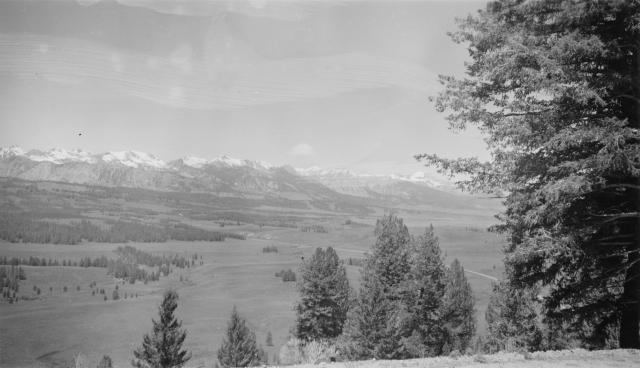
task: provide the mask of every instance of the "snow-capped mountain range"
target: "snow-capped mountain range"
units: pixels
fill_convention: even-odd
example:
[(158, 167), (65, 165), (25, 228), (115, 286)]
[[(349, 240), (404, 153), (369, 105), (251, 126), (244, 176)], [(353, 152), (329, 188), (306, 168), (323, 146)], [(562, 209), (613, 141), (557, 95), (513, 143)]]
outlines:
[[(76, 162), (94, 164), (99, 162), (112, 163), (134, 168), (171, 169), (180, 164), (199, 169), (209, 165), (232, 167), (248, 167), (263, 170), (269, 170), (279, 167), (263, 161), (232, 158), (225, 155), (211, 159), (189, 156), (174, 161), (166, 162), (149, 153), (132, 150), (128, 151), (118, 151), (95, 154), (78, 149), (70, 150), (54, 148), (47, 151), (35, 150), (26, 151), (19, 146), (12, 146), (8, 148), (0, 148), (0, 158), (4, 159), (15, 156), (21, 156), (37, 162), (49, 162), (57, 165)], [(343, 179), (354, 178), (380, 180), (399, 180), (426, 184), (433, 187), (439, 187), (448, 183), (428, 177), (424, 172), (419, 171), (409, 175), (392, 174), (386, 175), (360, 174), (347, 169), (336, 168), (326, 169), (315, 166), (305, 168), (294, 168), (295, 172), (302, 176)]]
[(380, 175), (360, 174), (344, 169), (324, 169), (317, 167), (295, 169), (289, 166), (277, 166), (261, 161), (240, 159), (223, 156), (211, 159), (188, 157), (166, 162), (151, 154), (137, 151), (120, 151), (95, 154), (80, 150), (67, 150), (56, 148), (47, 151), (35, 150), (28, 151), (16, 146), (0, 149), (0, 176), (39, 181), (56, 181), (92, 185), (139, 188), (168, 191), (211, 192), (226, 196), (272, 196), (313, 199), (324, 198), (340, 195), (381, 199), (416, 200), (424, 201), (450, 187), (448, 183), (437, 180), (420, 171), (411, 175)]
[(77, 162), (91, 163), (92, 164), (102, 161), (108, 163), (118, 164), (134, 168), (144, 168), (167, 169), (173, 168), (174, 164), (181, 161), (183, 164), (195, 168), (201, 168), (207, 165), (213, 165), (233, 167), (246, 166), (261, 169), (272, 169), (274, 166), (262, 161), (255, 161), (232, 158), (225, 156), (212, 159), (207, 159), (189, 156), (175, 161), (166, 162), (149, 153), (132, 150), (130, 151), (117, 151), (98, 154), (94, 154), (81, 150), (67, 150), (58, 148), (54, 148), (47, 151), (35, 150), (26, 151), (20, 147), (16, 146), (12, 146), (8, 148), (0, 148), (0, 158), (7, 158), (15, 156), (21, 156), (37, 162), (49, 162), (55, 164), (63, 164)]

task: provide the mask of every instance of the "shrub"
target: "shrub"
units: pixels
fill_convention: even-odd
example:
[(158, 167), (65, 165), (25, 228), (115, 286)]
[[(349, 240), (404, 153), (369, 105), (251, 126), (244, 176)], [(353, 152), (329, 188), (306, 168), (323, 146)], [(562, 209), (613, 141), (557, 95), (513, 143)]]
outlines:
[(282, 346), (279, 352), (279, 360), (280, 364), (286, 365), (301, 364), (303, 361), (302, 340), (295, 338), (291, 338), (286, 344)]
[(100, 361), (97, 366), (97, 368), (111, 368), (113, 367), (112, 360), (109, 356), (105, 355), (104, 355)]
[(303, 340), (293, 337), (286, 344), (281, 347), (279, 354), (279, 363), (284, 365), (303, 364), (318, 364), (322, 362), (328, 362), (333, 361), (339, 356), (337, 347), (326, 340), (314, 340), (305, 343)]
[(486, 357), (484, 355), (480, 354), (476, 354), (474, 357), (474, 362), (481, 363), (488, 363), (488, 361)]
[(326, 341), (314, 341), (307, 342), (303, 347), (303, 363), (308, 364), (318, 364), (322, 362), (329, 362), (335, 359), (338, 355), (335, 345), (331, 344)]

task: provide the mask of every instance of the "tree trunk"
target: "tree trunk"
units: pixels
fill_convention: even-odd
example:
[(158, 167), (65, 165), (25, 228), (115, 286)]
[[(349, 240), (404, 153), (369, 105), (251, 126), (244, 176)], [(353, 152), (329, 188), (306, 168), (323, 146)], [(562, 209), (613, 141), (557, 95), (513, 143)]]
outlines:
[(622, 313), (620, 321), (620, 331), (619, 342), (620, 348), (640, 348), (640, 230), (640, 219), (639, 223), (636, 227), (636, 239), (635, 244), (631, 246), (628, 261), (631, 266), (627, 269), (622, 300)]
[[(634, 240), (627, 249), (629, 255), (627, 264), (631, 266), (626, 270), (626, 274), (623, 294), (621, 302), (623, 303), (621, 312), (619, 344), (621, 348), (640, 348), (640, 217), (637, 217), (635, 223), (632, 228), (635, 234)], [(630, 126), (637, 129), (640, 128), (640, 51), (637, 45), (632, 48), (630, 68), (631, 94), (632, 98), (626, 99), (624, 109)], [(637, 188), (640, 188), (640, 179), (635, 178), (632, 181), (636, 189), (631, 190), (630, 202), (634, 204), (636, 213), (640, 213), (640, 194)]]

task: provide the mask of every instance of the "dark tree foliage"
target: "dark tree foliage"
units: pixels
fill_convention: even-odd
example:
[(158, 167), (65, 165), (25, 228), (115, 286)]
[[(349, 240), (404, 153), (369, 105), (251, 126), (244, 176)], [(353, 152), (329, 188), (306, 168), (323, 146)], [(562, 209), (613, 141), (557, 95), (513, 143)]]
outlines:
[(361, 279), (366, 280), (366, 286), (362, 286), (352, 307), (348, 312), (347, 318), (340, 341), (342, 351), (349, 359), (396, 358), (400, 349), (400, 342), (394, 329), (393, 318), (397, 305), (388, 299), (383, 286), (377, 278), (369, 275), (370, 270), (364, 269)]
[(270, 331), (269, 331), (267, 335), (265, 343), (267, 347), (268, 345), (269, 347), (274, 346), (273, 341), (272, 335)]
[(7, 267), (0, 267), (0, 287), (3, 291), (3, 298), (10, 298), (12, 291), (14, 294), (19, 291), (19, 285), (20, 281), (26, 280), (26, 273), (22, 267), (17, 267), (14, 265)]
[(376, 230), (377, 240), (371, 255), (367, 256), (361, 275), (361, 289), (348, 315), (341, 342), (345, 346), (346, 354), (353, 359), (401, 359), (440, 355), (454, 350), (465, 351), (475, 330), (474, 311), (474, 302), (470, 287), (464, 275), (464, 270), (456, 259), (449, 270), (445, 270), (438, 240), (431, 226), (422, 235), (413, 240), (401, 219), (391, 214), (378, 221)]
[(484, 349), (491, 353), (503, 350), (512, 351), (535, 351), (541, 349), (542, 339), (542, 332), (539, 326), (537, 314), (534, 307), (537, 294), (534, 290), (519, 288), (515, 288), (506, 281), (493, 284), (493, 291), (485, 315), (488, 326), (488, 334)]
[(238, 314), (237, 310), (234, 306), (225, 337), (217, 353), (218, 360), (221, 366), (225, 368), (256, 366), (260, 365), (263, 353), (257, 345), (256, 340), (255, 333), (250, 330), (246, 325), (246, 321)]
[(298, 338), (308, 341), (312, 340), (331, 339), (335, 338), (341, 334), (348, 310), (350, 290), (345, 267), (332, 246), (325, 249), (317, 248), (310, 260), (303, 263), (301, 270), (301, 281), (299, 285), (300, 298), (295, 309), (297, 314), (295, 334)]
[(443, 353), (445, 338), (443, 307), (443, 299), (445, 295), (446, 279), (446, 271), (438, 240), (434, 233), (433, 226), (430, 226), (423, 235), (419, 236), (414, 243), (414, 249), (411, 260), (412, 268), (403, 287), (403, 298), (410, 319), (407, 324), (412, 330), (405, 343), (411, 351), (411, 355), (419, 357), (436, 356)]
[(509, 236), (505, 262), (509, 282), (515, 287), (545, 286), (550, 291), (544, 302), (547, 321), (585, 334), (583, 342), (603, 347), (605, 331), (619, 329), (619, 346), (626, 348), (640, 348), (640, 0), (557, 1), (502, 0), (489, 3), (485, 10), (460, 22), (460, 30), (452, 35), (456, 42), (467, 43), (471, 58), (465, 79), (441, 77), (445, 88), (436, 100), (437, 110), (450, 112), (448, 119), (453, 129), (464, 129), (469, 125), (477, 126), (484, 134), (493, 158), (488, 163), (469, 158), (453, 160), (427, 154), (415, 156), (451, 175), (465, 174), (459, 185), (467, 190), (506, 194), (506, 210), (501, 216), (502, 224), (496, 228)]
[(159, 307), (159, 321), (152, 320), (153, 326), (153, 332), (144, 336), (142, 346), (134, 351), (134, 358), (132, 365), (139, 368), (160, 368), (181, 367), (191, 358), (191, 354), (182, 348), (187, 332), (181, 328), (182, 323), (173, 315), (177, 307), (178, 293), (172, 290), (166, 291)]
[(296, 274), (293, 270), (289, 269), (287, 270), (282, 270), (275, 273), (276, 278), (277, 277), (281, 277), (284, 283), (285, 282), (295, 282), (297, 278)]
[(108, 221), (106, 226), (99, 226), (87, 220), (83, 220), (66, 224), (60, 224), (34, 219), (29, 214), (19, 213), (13, 213), (9, 215), (0, 213), (0, 238), (14, 243), (21, 242), (65, 244), (77, 244), (86, 241), (117, 243), (124, 243), (129, 241), (146, 242), (164, 242), (170, 239), (188, 241), (222, 241), (228, 238), (245, 239), (245, 235), (226, 232), (211, 231), (184, 224), (169, 224), (161, 227), (138, 222)]
[(349, 313), (344, 336), (347, 353), (351, 358), (365, 359), (369, 358), (386, 359), (395, 359), (404, 358), (407, 354), (400, 341), (404, 330), (401, 325), (406, 319), (405, 309), (402, 300), (402, 287), (411, 269), (410, 256), (410, 244), (411, 238), (408, 230), (401, 219), (395, 215), (390, 214), (377, 221), (375, 232), (376, 238), (372, 254), (367, 256), (361, 276), (361, 287), (352, 309)]
[(113, 366), (112, 359), (108, 356), (106, 355), (102, 357), (97, 366), (97, 368), (113, 368)]
[(457, 259), (454, 260), (447, 271), (446, 282), (446, 289), (443, 301), (443, 305), (442, 318), (444, 322), (446, 351), (457, 351), (463, 354), (469, 346), (472, 338), (475, 332), (476, 323), (474, 313), (474, 299), (470, 284), (466, 278), (463, 267)]
[[(401, 284), (411, 269), (409, 244), (411, 239), (408, 229), (404, 224), (402, 219), (392, 214), (390, 214), (377, 221), (374, 233), (376, 237), (376, 242), (373, 248), (373, 252), (366, 260), (366, 267), (372, 270), (372, 275), (378, 278), (386, 292), (392, 293), (396, 293), (398, 289), (397, 287)], [(394, 297), (399, 298), (399, 294)]]

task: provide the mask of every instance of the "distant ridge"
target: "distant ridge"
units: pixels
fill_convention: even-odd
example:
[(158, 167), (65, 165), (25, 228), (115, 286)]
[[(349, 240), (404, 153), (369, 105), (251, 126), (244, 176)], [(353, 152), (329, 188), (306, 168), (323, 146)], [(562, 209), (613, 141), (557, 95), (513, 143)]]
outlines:
[(465, 207), (468, 197), (453, 193), (451, 184), (436, 180), (421, 172), (410, 175), (382, 175), (360, 174), (344, 169), (324, 169), (317, 167), (295, 169), (287, 165), (277, 166), (258, 160), (239, 159), (226, 156), (209, 159), (190, 156), (166, 162), (152, 154), (133, 150), (94, 154), (81, 150), (69, 150), (54, 148), (46, 151), (38, 150), (25, 150), (16, 146), (0, 149), (0, 176), (35, 181), (53, 181), (102, 186), (139, 188), (164, 191), (212, 193), (222, 197), (237, 197), (262, 199), (272, 197), (296, 201), (322, 201), (334, 203), (361, 203), (358, 198), (371, 203), (389, 205), (409, 204), (414, 205), (425, 204), (443, 206)]

